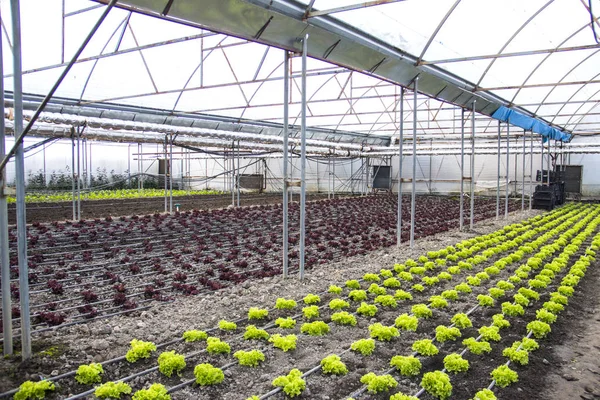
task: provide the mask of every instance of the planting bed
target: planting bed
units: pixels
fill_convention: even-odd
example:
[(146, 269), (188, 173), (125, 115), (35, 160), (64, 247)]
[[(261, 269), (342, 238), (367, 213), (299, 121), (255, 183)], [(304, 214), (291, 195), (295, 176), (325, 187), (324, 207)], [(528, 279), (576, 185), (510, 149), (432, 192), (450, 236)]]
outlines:
[[(164, 211), (164, 196), (159, 198), (129, 199), (89, 200), (82, 200), (81, 212), (84, 219), (103, 218), (108, 215), (127, 215), (155, 213)], [(73, 214), (71, 201), (60, 201), (58, 202), (33, 202), (27, 204), (26, 218), (28, 223), (43, 222), (50, 222), (58, 220), (71, 220)], [(204, 210), (228, 207), (231, 203), (231, 194), (207, 195), (192, 195), (173, 197), (173, 204), (180, 204), (180, 210)], [(240, 206), (246, 206), (281, 203), (281, 193), (242, 193), (240, 200)], [(9, 206), (9, 224), (15, 224), (16, 205), (12, 202)], [(327, 194), (308, 194), (307, 199), (312, 200), (327, 198)], [(297, 200), (296, 194), (293, 200)]]
[[(282, 218), (282, 205), (263, 205), (246, 208), (212, 210), (100, 219), (48, 224), (34, 223), (29, 230), (30, 286), (33, 333), (37, 334), (56, 327), (79, 323), (147, 308), (155, 300), (168, 301), (179, 295), (193, 295), (254, 279), (281, 274)], [(396, 199), (385, 195), (310, 202), (307, 207), (307, 239), (306, 264), (308, 268), (327, 262), (393, 245), (395, 241)], [(448, 198), (420, 197), (417, 203), (415, 234), (417, 238), (445, 231), (458, 225), (458, 202)], [(291, 206), (290, 223), (290, 267), (298, 268), (298, 206), (294, 202)], [(16, 247), (16, 229), (10, 231), (11, 246), (12, 295), (16, 302), (18, 295)], [(495, 216), (495, 204), (489, 200), (477, 201), (475, 221)], [(409, 234), (409, 199), (403, 205), (404, 226), (402, 237), (407, 241)], [(19, 310), (15, 305), (12, 310), (18, 334)], [(519, 202), (513, 202), (510, 207), (516, 208)]]
[[(56, 376), (89, 362), (104, 362), (102, 382), (124, 380), (136, 391), (157, 383), (164, 385), (173, 399), (245, 399), (253, 395), (263, 398), (283, 399), (285, 395), (273, 391), (272, 380), (297, 368), (303, 373), (306, 386), (299, 398), (330, 399), (386, 399), (399, 392), (425, 399), (442, 398), (419, 392), (424, 374), (444, 369), (444, 356), (459, 352), (471, 363), (468, 371), (449, 375), (454, 399), (468, 399), (492, 383), (490, 372), (509, 360), (501, 353), (518, 340), (538, 334), (539, 349), (528, 352), (530, 366), (511, 363), (509, 367), (519, 374), (519, 382), (502, 389), (503, 381), (492, 388), (499, 399), (535, 399), (540, 385), (540, 371), (550, 363), (540, 361), (547, 357), (553, 362), (551, 348), (565, 327), (565, 318), (573, 307), (578, 310), (583, 299), (581, 293), (594, 284), (588, 280), (597, 276), (595, 254), (600, 244), (597, 227), (600, 213), (599, 206), (568, 205), (560, 209), (499, 230), (502, 224), (493, 221), (477, 224), (478, 235), (453, 231), (419, 240), (415, 249), (385, 249), (346, 258), (339, 262), (326, 263), (310, 272), (304, 282), (284, 281), (278, 277), (266, 278), (256, 283), (245, 282), (238, 286), (198, 297), (179, 298), (172, 304), (162, 304), (136, 318), (120, 316), (106, 322), (96, 321), (63, 330), (61, 334), (43, 333), (43, 340), (58, 347), (55, 355), (36, 356), (32, 365), (13, 367), (13, 379), (4, 374), (3, 386), (14, 387), (20, 380), (55, 375), (56, 389), (47, 398), (65, 398), (79, 394), (93, 399), (94, 386), (77, 384), (72, 376)], [(350, 350), (351, 343), (369, 336), (369, 327), (377, 323), (393, 327), (399, 314), (410, 313), (414, 304), (428, 304), (432, 312), (431, 318), (419, 318), (416, 332), (399, 329), (399, 336), (387, 341), (375, 340), (375, 350), (369, 357)], [(286, 353), (264, 340), (244, 340), (247, 311), (251, 306), (268, 309), (269, 317), (251, 323), (266, 329), (268, 333), (293, 334), (297, 336), (297, 348)], [(403, 376), (389, 364), (393, 356), (410, 356), (414, 341), (430, 338), (440, 353), (433, 356), (417, 356), (422, 365), (416, 376)], [(301, 333), (301, 326), (308, 321), (303, 315), (303, 296), (309, 293), (320, 294), (318, 319), (329, 325), (329, 332), (322, 337)], [(206, 340), (186, 344), (181, 338), (183, 331), (199, 328), (231, 345), (230, 355), (208, 355)], [(155, 370), (157, 355), (172, 350), (185, 355), (187, 365), (178, 376), (167, 377)], [(156, 342), (158, 349), (147, 358), (134, 362), (109, 359), (125, 355), (129, 341), (134, 338)], [(194, 366), (204, 362), (223, 368), (224, 381), (220, 384), (200, 386), (195, 383)], [(469, 314), (472, 327), (461, 326), (459, 340), (435, 340), (436, 326), (452, 326), (453, 316), (460, 312)], [(359, 381), (368, 372), (390, 375), (398, 384), (388, 392), (373, 394)], [(356, 315), (357, 306), (362, 302), (347, 298), (351, 289), (343, 287), (352, 278), (367, 295), (366, 304), (377, 304), (378, 310), (374, 316)], [(357, 321), (356, 326), (341, 326), (331, 321), (333, 313), (329, 301), (345, 299)], [(470, 337), (481, 343), (482, 326), (500, 337), (498, 342), (490, 336), (491, 353), (477, 355), (465, 350), (462, 340)], [(319, 362), (328, 354), (338, 354), (349, 371), (341, 376), (324, 375)], [(265, 360), (255, 368), (239, 366), (233, 352), (258, 348), (264, 352)], [(398, 302), (396, 307), (381, 305), (390, 298), (377, 298), (375, 293), (389, 276), (398, 278), (401, 289), (412, 294), (412, 299), (406, 299), (393, 288), (394, 280), (386, 282), (388, 292)], [(273, 309), (277, 297), (293, 298), (298, 302), (294, 310)], [(274, 327), (275, 318), (292, 316), (298, 323), (291, 330)], [(530, 298), (521, 315), (508, 315), (514, 301), (524, 302), (520, 292)], [(530, 322), (537, 319), (549, 321), (554, 317), (558, 318), (547, 335)], [(238, 322), (234, 332), (226, 332), (216, 327), (219, 319)], [(501, 313), (511, 325), (494, 331), (491, 324), (500, 324)], [(340, 294), (328, 293), (327, 289), (334, 282), (343, 288)], [(459, 284), (470, 289), (472, 293), (449, 292)], [(440, 301), (431, 295), (447, 296), (447, 307), (438, 308)], [(413, 285), (418, 282), (423, 283), (423, 292)], [(504, 287), (504, 294), (489, 290)], [(500, 298), (480, 297), (489, 293)], [(412, 267), (412, 281), (406, 280)], [(544, 398), (565, 398), (558, 394)], [(379, 288), (370, 286), (378, 279)], [(565, 311), (558, 311), (563, 302)]]

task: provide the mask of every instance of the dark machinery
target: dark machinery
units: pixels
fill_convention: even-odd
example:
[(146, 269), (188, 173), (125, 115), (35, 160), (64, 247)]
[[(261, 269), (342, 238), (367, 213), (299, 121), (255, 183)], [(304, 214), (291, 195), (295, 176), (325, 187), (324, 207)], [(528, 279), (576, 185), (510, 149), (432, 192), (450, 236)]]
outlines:
[[(565, 182), (561, 179), (561, 175), (559, 171), (538, 170), (537, 172), (536, 181), (542, 183), (536, 186), (533, 196), (533, 202), (532, 207), (536, 209), (544, 209), (551, 210), (556, 206), (563, 204), (565, 200)], [(550, 173), (550, 176), (548, 180), (548, 173)]]

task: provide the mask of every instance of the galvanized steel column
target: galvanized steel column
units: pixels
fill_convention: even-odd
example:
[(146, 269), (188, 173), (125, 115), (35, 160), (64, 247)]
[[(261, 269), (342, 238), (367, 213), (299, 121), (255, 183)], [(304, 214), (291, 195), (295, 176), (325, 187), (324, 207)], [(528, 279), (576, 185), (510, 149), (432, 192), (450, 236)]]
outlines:
[(288, 211), (289, 207), (288, 200), (288, 138), (289, 112), (288, 104), (289, 94), (289, 54), (287, 50), (284, 51), (284, 76), (283, 127), (283, 163), (282, 167), (283, 181), (283, 235), (283, 277), (288, 278), (288, 249), (289, 245), (288, 240), (289, 229), (288, 224)]
[(237, 150), (237, 172), (238, 170), (236, 182), (237, 190), (237, 207), (240, 207), (240, 198), (241, 194), (240, 189), (240, 173), (241, 169), (240, 152), (240, 142), (238, 139)]
[(521, 206), (521, 210), (524, 211), (525, 207), (525, 163), (526, 157), (525, 159), (526, 153), (526, 142), (525, 129), (523, 132), (523, 149), (522, 170), (522, 187)]
[(80, 145), (81, 139), (81, 129), (78, 125), (77, 130), (77, 172), (76, 176), (77, 180), (77, 220), (81, 220), (81, 180), (80, 175), (81, 167), (80, 169), (81, 159), (80, 155), (81, 149)]
[(461, 159), (460, 166), (461, 170), (460, 183), (460, 188), (459, 223), (459, 229), (463, 231), (464, 219), (464, 207), (463, 203), (464, 191), (464, 132), (464, 108), (461, 108)]
[(302, 92), (301, 121), (301, 187), (300, 210), (300, 233), (299, 256), (299, 261), (300, 267), (299, 276), (301, 280), (304, 278), (305, 260), (305, 229), (306, 207), (306, 130), (307, 84), (306, 74), (307, 70), (308, 34), (306, 34), (303, 40), (302, 63), (302, 77), (301, 88)]
[[(8, 213), (7, 198), (4, 193), (6, 181), (6, 169), (0, 170), (0, 255), (1, 277), (2, 281), (1, 288), (3, 294), (2, 298), (3, 332), (3, 355), (12, 355), (13, 351), (12, 320), (12, 309), (10, 291), (10, 266), (9, 249), (8, 226)], [(0, 160), (5, 156), (5, 129), (4, 118), (0, 118)], [(5, 112), (4, 105), (4, 80), (0, 78), (0, 113), (3, 117)], [(3, 77), (2, 36), (2, 32), (0, 29), (0, 77)]]
[(471, 119), (472, 127), (471, 144), (470, 173), (471, 177), (470, 178), (470, 230), (474, 229), (473, 228), (474, 222), (474, 180), (475, 170), (474, 166), (475, 156), (475, 108), (476, 100), (473, 100), (473, 106)]
[(169, 172), (169, 212), (173, 213), (173, 136), (172, 134), (170, 135), (169, 154), (168, 170)]
[(506, 138), (507, 142), (506, 147), (507, 151), (506, 158), (506, 179), (505, 202), (505, 219), (508, 218), (509, 204), (509, 188), (510, 158), (509, 150), (510, 146), (510, 139), (509, 135), (510, 131), (510, 126), (508, 122), (507, 123), (507, 131)]
[(410, 247), (413, 248), (414, 246), (414, 236), (415, 220), (416, 198), (416, 166), (417, 162), (416, 155), (416, 145), (417, 139), (416, 135), (417, 125), (417, 111), (418, 79), (418, 75), (414, 82), (413, 112), (413, 152), (412, 159), (413, 163), (412, 168), (412, 172), (411, 205), (411, 218), (410, 241)]
[(551, 146), (549, 140), (548, 140), (547, 159), (547, 172), (548, 170), (547, 177), (547, 183), (549, 186), (550, 182), (550, 178), (551, 164), (551, 156), (550, 154), (551, 150)]
[(501, 121), (498, 121), (498, 137), (497, 144), (498, 148), (497, 157), (497, 182), (496, 205), (496, 219), (499, 219), (500, 199), (500, 184), (501, 162), (501, 155), (500, 151), (501, 143)]
[(403, 115), (404, 109), (403, 105), (404, 99), (404, 89), (402, 86), (400, 96), (400, 107), (399, 114), (400, 112), (399, 125), (399, 150), (398, 173), (398, 187), (397, 210), (397, 246), (399, 247), (401, 243), (402, 217), (402, 171), (403, 149)]
[[(18, 144), (15, 155), (16, 179), (17, 248), (19, 271), (19, 284), (21, 315), (21, 339), (22, 357), (24, 361), (30, 359), (32, 355), (31, 346), (31, 332), (29, 298), (28, 265), (27, 254), (27, 235), (25, 199), (25, 173), (23, 145), (21, 140)], [(15, 138), (19, 137), (23, 130), (23, 114), (22, 81), (20, 6), (19, 0), (11, 0), (11, 9), (13, 40), (13, 80), (14, 102), (14, 130)]]
[(75, 128), (71, 126), (71, 157), (72, 161), (71, 165), (72, 185), (72, 220), (75, 221), (77, 220), (77, 215), (76, 194), (75, 171), (75, 141), (74, 136), (75, 132)]
[(533, 132), (531, 132), (530, 139), (530, 172), (529, 187), (530, 191), (529, 196), (529, 210), (533, 209), (532, 208), (533, 186), (533, 146), (534, 136)]

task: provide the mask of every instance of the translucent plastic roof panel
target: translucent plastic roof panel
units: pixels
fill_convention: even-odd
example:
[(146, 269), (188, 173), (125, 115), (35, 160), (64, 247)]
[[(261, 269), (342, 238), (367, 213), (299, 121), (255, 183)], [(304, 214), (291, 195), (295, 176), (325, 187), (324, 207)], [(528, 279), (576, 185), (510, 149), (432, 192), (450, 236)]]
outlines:
[[(281, 14), (278, 7), (304, 11), (310, 0), (235, 0), (211, 1), (211, 13), (206, 13), (192, 0), (172, 0), (172, 15), (162, 15), (168, 0), (121, 0), (99, 29), (56, 94), (88, 104), (102, 102), (157, 108), (171, 112), (209, 113), (216, 116), (282, 122), (283, 84), (283, 50), (268, 44), (299, 51), (299, 36), (309, 32), (309, 58), (307, 75), (308, 125), (388, 136), (397, 135), (399, 86), (391, 81), (409, 85), (418, 73), (422, 92), (467, 107), (477, 95), (484, 97), (482, 103), (493, 95), (500, 97), (496, 104), (507, 104), (566, 127), (583, 126), (597, 108), (600, 47), (593, 38), (586, 0), (505, 0), (501, 5), (490, 0), (405, 0), (312, 17), (309, 12), (362, 4), (356, 0), (316, 0), (304, 20), (304, 13)], [(24, 89), (28, 93), (44, 95), (104, 9), (103, 0), (66, 0), (63, 12), (63, 0), (22, 0)], [(419, 128), (434, 134), (460, 128), (460, 114), (453, 105), (423, 98), (419, 100)], [(301, 58), (294, 54), (290, 64), (290, 122), (299, 123)], [(5, 87), (12, 88), (10, 39), (2, 35)], [(370, 46), (359, 47), (343, 35), (346, 25)], [(398, 67), (394, 48), (418, 61)], [(404, 122), (412, 119), (412, 92), (406, 91)], [(340, 26), (339, 31), (329, 32), (326, 22), (333, 21)], [(484, 120), (480, 130), (495, 129), (491, 120)], [(9, 15), (8, 1), (0, 3), (2, 16)], [(596, 19), (600, 10), (600, 0), (592, 0)], [(326, 31), (341, 38), (339, 42), (331, 41)], [(143, 7), (146, 16), (129, 7)], [(10, 18), (4, 18), (6, 29), (10, 32)], [(39, 35), (39, 25), (45, 26), (44, 35)], [(237, 36), (217, 33), (228, 30)], [(443, 82), (465, 82), (457, 86)], [(268, 25), (265, 16), (274, 16)], [(354, 72), (347, 66), (367, 73)]]

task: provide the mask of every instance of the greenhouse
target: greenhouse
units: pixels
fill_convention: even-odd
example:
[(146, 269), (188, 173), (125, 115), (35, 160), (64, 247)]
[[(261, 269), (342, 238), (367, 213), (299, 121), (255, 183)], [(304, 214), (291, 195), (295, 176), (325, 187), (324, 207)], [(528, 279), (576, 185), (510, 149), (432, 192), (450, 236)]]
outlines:
[(600, 246), (600, 137), (600, 0), (508, 0), (500, 4), (485, 0), (204, 0), (7, 0), (0, 2), (0, 106), (0, 246), (3, 359), (0, 363), (0, 398), (241, 399), (541, 399), (600, 398), (598, 379), (599, 269), (595, 256)]

